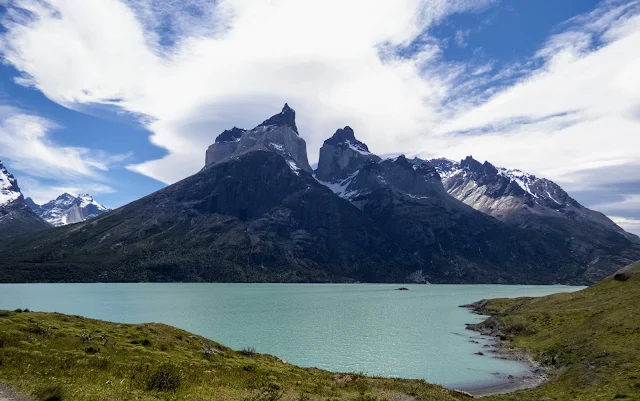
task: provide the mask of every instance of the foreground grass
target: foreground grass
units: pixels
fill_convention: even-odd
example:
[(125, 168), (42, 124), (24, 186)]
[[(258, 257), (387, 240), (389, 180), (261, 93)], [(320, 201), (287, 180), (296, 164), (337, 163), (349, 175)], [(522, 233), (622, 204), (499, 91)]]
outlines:
[(467, 397), (419, 380), (374, 378), (356, 374), (337, 374), (317, 369), (296, 367), (269, 355), (256, 354), (252, 350), (235, 351), (206, 339), (166, 325), (158, 324), (118, 324), (61, 314), (14, 311), (0, 311), (0, 379), (25, 394), (30, 394), (36, 399), (49, 401), (74, 400), (238, 400), (261, 401), (296, 400), (353, 400), (364, 401), (387, 400), (410, 401), (414, 400), (445, 401), (461, 400)]
[(582, 291), (566, 294), (558, 294), (540, 298), (500, 299), (482, 301), (480, 310), (495, 317), (479, 326), (493, 326), (495, 331), (502, 333), (514, 347), (530, 350), (534, 357), (543, 364), (553, 368), (550, 382), (536, 389), (518, 392), (502, 396), (491, 397), (492, 400), (640, 400), (640, 262), (628, 267), (617, 279), (610, 278)]

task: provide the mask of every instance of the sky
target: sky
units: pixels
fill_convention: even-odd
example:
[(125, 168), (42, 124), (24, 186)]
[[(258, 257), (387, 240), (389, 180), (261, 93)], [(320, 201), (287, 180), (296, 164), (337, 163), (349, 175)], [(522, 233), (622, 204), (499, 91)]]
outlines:
[(555, 181), (585, 206), (604, 212), (627, 230), (640, 234), (640, 1), (550, 0), (239, 0), (0, 0), (0, 159), (17, 178), (23, 193), (41, 204), (63, 193), (91, 193), (102, 203), (114, 209), (197, 172), (204, 164), (205, 150), (223, 130), (234, 126), (252, 128), (281, 109), (285, 101), (296, 110), (299, 133), (306, 140), (311, 163), (317, 160), (320, 145), (338, 129), (348, 124), (373, 153), (457, 159), (470, 155), (501, 167), (516, 168)]

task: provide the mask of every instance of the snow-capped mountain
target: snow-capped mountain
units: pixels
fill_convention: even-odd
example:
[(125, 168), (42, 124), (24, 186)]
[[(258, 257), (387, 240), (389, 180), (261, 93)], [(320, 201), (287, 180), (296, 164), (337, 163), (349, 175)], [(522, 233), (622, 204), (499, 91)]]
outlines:
[(11, 173), (9, 173), (0, 160), (0, 207), (7, 205), (19, 199), (22, 195), (18, 186), (17, 181)]
[(588, 278), (603, 277), (610, 271), (612, 266), (634, 261), (639, 257), (640, 239), (636, 236), (627, 232), (601, 213), (584, 207), (554, 182), (519, 170), (496, 167), (487, 161), (481, 163), (470, 156), (459, 162), (446, 159), (435, 159), (430, 161), (441, 176), (444, 187), (452, 196), (478, 210), (495, 217), (507, 224), (526, 229), (532, 228), (550, 237), (554, 236), (563, 241), (573, 254), (584, 260), (588, 268), (584, 276)]
[(59, 226), (81, 222), (99, 215), (110, 210), (94, 200), (92, 196), (88, 194), (84, 194), (77, 196), (65, 193), (54, 199), (42, 205), (37, 205), (30, 197), (25, 200), (27, 205), (44, 220), (55, 226)]
[(29, 233), (41, 230), (51, 226), (35, 214), (27, 205), (18, 185), (16, 178), (10, 173), (0, 161), (0, 238)]

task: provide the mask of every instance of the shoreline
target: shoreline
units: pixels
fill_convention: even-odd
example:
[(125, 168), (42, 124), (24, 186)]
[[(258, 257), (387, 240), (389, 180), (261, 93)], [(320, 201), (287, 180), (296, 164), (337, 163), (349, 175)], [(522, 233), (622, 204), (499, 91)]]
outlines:
[(472, 313), (488, 317), (483, 322), (467, 324), (466, 329), (474, 331), (483, 336), (490, 337), (490, 341), (485, 352), (485, 356), (500, 359), (512, 360), (522, 362), (527, 365), (528, 371), (525, 375), (509, 375), (504, 378), (505, 382), (492, 384), (474, 384), (467, 386), (462, 386), (460, 390), (465, 391), (478, 398), (487, 396), (511, 393), (516, 391), (535, 388), (549, 381), (549, 369), (535, 360), (527, 350), (511, 348), (506, 336), (501, 332), (499, 322), (484, 309), (485, 299), (471, 304), (460, 305), (460, 307), (469, 309)]

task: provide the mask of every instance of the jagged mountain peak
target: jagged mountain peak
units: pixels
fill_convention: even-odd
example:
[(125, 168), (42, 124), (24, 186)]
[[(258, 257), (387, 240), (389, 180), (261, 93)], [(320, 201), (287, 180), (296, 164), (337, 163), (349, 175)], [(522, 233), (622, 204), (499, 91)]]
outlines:
[(81, 194), (77, 196), (67, 193), (63, 193), (56, 198), (42, 205), (37, 205), (30, 197), (25, 202), (36, 214), (49, 223), (55, 226), (60, 226), (80, 222), (97, 216), (110, 210), (96, 201), (92, 195), (88, 194)]
[(12, 175), (0, 161), (0, 238), (4, 238), (34, 232), (50, 227), (48, 223), (43, 220), (35, 213), (31, 210), (19, 188), (17, 179)]
[(19, 188), (17, 180), (5, 167), (0, 159), (0, 205), (5, 205), (15, 201), (19, 199), (22, 195)]
[(205, 168), (220, 163), (228, 161), (243, 154), (254, 151), (267, 151), (276, 153), (286, 160), (294, 171), (298, 168), (312, 174), (312, 170), (308, 162), (306, 147), (306, 142), (299, 136), (295, 122), (295, 111), (286, 103), (281, 112), (271, 117), (251, 130), (247, 130), (235, 127), (220, 134), (212, 145), (206, 150)]
[(291, 127), (296, 134), (298, 134), (298, 130), (296, 125), (295, 116), (295, 110), (290, 107), (286, 102), (284, 106), (281, 111), (281, 112), (273, 116), (261, 123), (258, 127), (265, 127), (274, 125), (287, 126)]
[(239, 128), (234, 126), (232, 129), (226, 130), (216, 137), (215, 143), (228, 142), (238, 142), (243, 133), (246, 132), (246, 129)]
[(333, 135), (333, 136), (324, 141), (325, 144), (345, 147), (362, 154), (370, 154), (369, 150), (366, 144), (356, 139), (354, 131), (350, 126), (344, 126), (346, 127), (337, 130)]

